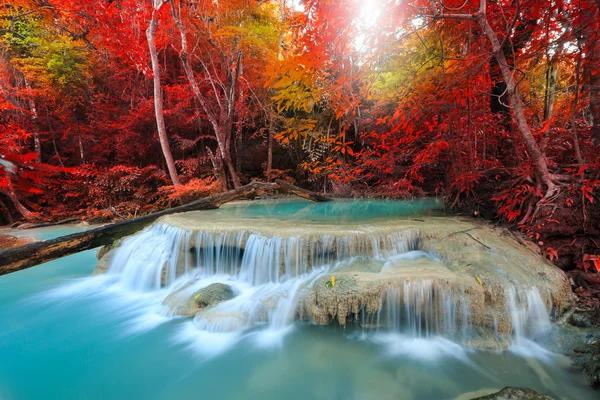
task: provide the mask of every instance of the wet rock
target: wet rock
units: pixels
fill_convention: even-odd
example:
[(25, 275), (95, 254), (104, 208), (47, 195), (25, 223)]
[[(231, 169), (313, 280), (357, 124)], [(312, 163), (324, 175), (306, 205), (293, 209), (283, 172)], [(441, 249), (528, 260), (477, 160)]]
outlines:
[[(111, 261), (115, 254), (116, 249), (109, 249), (105, 252), (103, 252), (102, 257), (98, 261), (92, 275), (96, 275), (103, 274), (107, 272), (110, 266)], [(100, 249), (100, 250), (104, 249), (106, 246)]]
[(121, 244), (123, 239), (117, 239), (112, 243), (108, 245), (102, 247), (97, 250), (96, 256), (98, 259), (98, 261), (92, 275), (96, 275), (103, 274), (107, 272), (110, 266), (111, 261), (115, 254), (117, 249)]
[(194, 289), (192, 281), (178, 290), (170, 294), (164, 299), (163, 304), (169, 309), (171, 314), (190, 317), (195, 315), (202, 310), (216, 305), (236, 297), (230, 286), (220, 283), (215, 283), (198, 290)]
[(162, 304), (168, 308), (168, 314), (173, 315), (187, 316), (190, 317), (195, 315), (200, 309), (194, 300), (196, 292), (189, 290), (192, 284), (191, 282), (178, 290), (170, 294), (164, 299)]
[[(418, 225), (419, 235), (419, 249), (427, 253), (429, 257), (394, 260), (380, 270), (354, 265), (339, 267), (335, 274), (337, 281), (335, 288), (327, 288), (328, 275), (319, 279), (302, 297), (300, 315), (318, 324), (328, 324), (335, 320), (341, 325), (357, 319), (361, 321), (361, 315), (374, 316), (382, 309), (384, 295), (388, 289), (400, 290), (407, 285), (430, 282), (433, 290), (433, 299), (444, 293), (464, 300), (469, 308), (472, 328), (481, 332), (476, 339), (464, 344), (479, 348), (499, 349), (508, 347), (511, 343), (512, 319), (509, 312), (507, 290), (514, 287), (520, 304), (526, 304), (527, 296), (524, 291), (533, 288), (537, 290), (546, 310), (552, 310), (557, 318), (573, 303), (573, 296), (568, 278), (564, 272), (551, 265), (542, 257), (535, 245), (515, 238), (502, 230), (488, 225), (458, 218), (424, 217)], [(395, 229), (416, 229), (412, 221), (396, 222)]]
[(546, 395), (531, 389), (525, 388), (506, 387), (498, 392), (473, 399), (474, 400), (552, 400), (552, 398)]
[(212, 306), (231, 299), (236, 296), (230, 286), (220, 283), (214, 283), (202, 289), (195, 295), (194, 300), (199, 308), (204, 308)]
[(112, 250), (113, 250), (119, 247), (122, 242), (123, 239), (117, 239), (110, 244), (99, 248), (97, 251), (96, 256), (98, 260), (102, 259), (104, 255), (105, 255)]
[(591, 338), (589, 343), (572, 348), (575, 365), (581, 366), (581, 368), (585, 374), (589, 384), (594, 387), (600, 387), (600, 343)]
[(569, 322), (571, 325), (583, 328), (587, 328), (592, 326), (588, 316), (579, 314), (573, 314), (569, 320)]

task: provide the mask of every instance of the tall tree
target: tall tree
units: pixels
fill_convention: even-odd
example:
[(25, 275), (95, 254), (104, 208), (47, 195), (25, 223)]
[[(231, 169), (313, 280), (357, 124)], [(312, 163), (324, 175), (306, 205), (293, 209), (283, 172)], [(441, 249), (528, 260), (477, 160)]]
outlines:
[(179, 179), (177, 171), (170, 147), (164, 119), (163, 102), (163, 93), (162, 88), (160, 66), (158, 58), (158, 52), (155, 41), (156, 33), (159, 21), (157, 15), (164, 3), (162, 0), (152, 0), (152, 9), (150, 21), (146, 33), (147, 40), (151, 58), (153, 78), (154, 96), (154, 106), (156, 122), (161, 148), (165, 159), (171, 180), (174, 185), (179, 185)]

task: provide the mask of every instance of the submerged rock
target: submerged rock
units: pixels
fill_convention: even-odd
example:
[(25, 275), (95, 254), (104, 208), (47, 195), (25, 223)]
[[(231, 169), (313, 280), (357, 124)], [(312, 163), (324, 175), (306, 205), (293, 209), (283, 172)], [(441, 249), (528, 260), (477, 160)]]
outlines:
[(472, 399), (473, 400), (552, 400), (552, 398), (544, 394), (538, 392), (534, 390), (526, 388), (506, 387), (498, 392), (480, 397)]
[(194, 284), (191, 282), (180, 289), (170, 294), (164, 299), (163, 304), (169, 308), (171, 314), (185, 316), (193, 316), (202, 310), (216, 305), (236, 297), (230, 286), (220, 283), (214, 283), (204, 288), (198, 290), (194, 289)]

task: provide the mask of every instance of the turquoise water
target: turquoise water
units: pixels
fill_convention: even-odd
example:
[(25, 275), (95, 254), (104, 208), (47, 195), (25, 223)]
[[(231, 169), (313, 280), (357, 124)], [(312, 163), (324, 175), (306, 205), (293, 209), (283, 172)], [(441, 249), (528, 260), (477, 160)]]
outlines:
[[(452, 399), (469, 392), (501, 388), (508, 385), (530, 387), (563, 399), (593, 399), (598, 395), (584, 386), (582, 377), (568, 368), (568, 360), (534, 345), (513, 351), (494, 352), (468, 350), (441, 338), (425, 339), (405, 338), (394, 334), (379, 336), (368, 335), (352, 327), (318, 327), (298, 322), (284, 335), (273, 338), (265, 331), (258, 328), (236, 336), (211, 337), (209, 341), (192, 328), (188, 319), (180, 318), (170, 319), (149, 314), (146, 308), (147, 296), (106, 289), (104, 276), (89, 278), (96, 261), (94, 251), (87, 251), (23, 271), (0, 277), (0, 399), (198, 399)], [(290, 201), (284, 204), (244, 206), (232, 205), (217, 212), (237, 212), (258, 218), (287, 215), (297, 219), (307, 203)], [(383, 209), (364, 204), (360, 212), (353, 212), (349, 202), (340, 208), (330, 206), (329, 210), (347, 218), (359, 218), (363, 210), (369, 210), (369, 218), (381, 218), (397, 212), (405, 216), (419, 215), (401, 204), (387, 204)], [(46, 239), (74, 232), (80, 228), (66, 226), (19, 232)], [(305, 218), (331, 218), (319, 203)]]
[(325, 221), (336, 221), (343, 222), (364, 221), (395, 217), (416, 217), (424, 215), (439, 215), (443, 209), (443, 204), (439, 199), (432, 198), (415, 201), (367, 200), (339, 200), (334, 202), (316, 203), (299, 199), (277, 200), (254, 202), (240, 202), (228, 204), (218, 210), (206, 211), (212, 214), (256, 218), (282, 218), (296, 220)]

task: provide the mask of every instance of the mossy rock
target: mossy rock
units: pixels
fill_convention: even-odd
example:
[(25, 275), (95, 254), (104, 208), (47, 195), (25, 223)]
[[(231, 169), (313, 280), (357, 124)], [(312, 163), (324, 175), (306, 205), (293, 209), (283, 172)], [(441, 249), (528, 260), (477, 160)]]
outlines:
[(210, 307), (231, 299), (236, 296), (230, 286), (220, 283), (214, 283), (202, 289), (194, 296), (194, 300), (199, 308), (203, 308)]
[(193, 283), (189, 283), (180, 289), (172, 293), (165, 298), (162, 304), (169, 308), (171, 314), (183, 316), (193, 316), (203, 309), (209, 308), (221, 303), (229, 300), (235, 297), (235, 294), (229, 285), (219, 283), (215, 283), (199, 290), (192, 290)]

